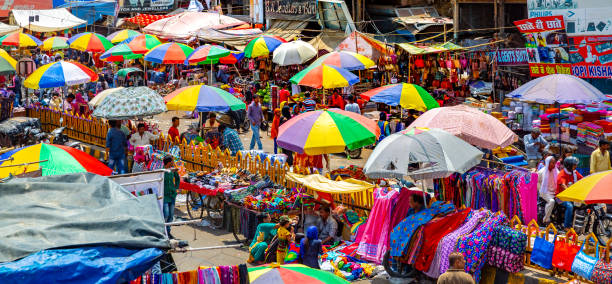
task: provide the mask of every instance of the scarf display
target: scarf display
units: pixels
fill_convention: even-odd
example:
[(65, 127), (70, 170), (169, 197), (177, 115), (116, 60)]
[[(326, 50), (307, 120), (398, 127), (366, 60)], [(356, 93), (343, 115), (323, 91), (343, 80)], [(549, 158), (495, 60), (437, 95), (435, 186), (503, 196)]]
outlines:
[(155, 274), (147, 273), (129, 282), (131, 284), (246, 284), (250, 283), (249, 279), (247, 266), (244, 264), (233, 266), (221, 266), (205, 268), (201, 268), (197, 270), (182, 272)]

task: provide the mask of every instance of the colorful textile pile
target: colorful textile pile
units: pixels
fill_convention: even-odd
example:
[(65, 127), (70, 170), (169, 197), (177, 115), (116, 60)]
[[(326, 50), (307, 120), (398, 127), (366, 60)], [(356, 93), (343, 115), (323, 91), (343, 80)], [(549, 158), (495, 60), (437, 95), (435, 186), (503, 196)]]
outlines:
[(436, 198), (454, 203), (458, 207), (464, 205), (473, 209), (486, 208), (494, 212), (501, 211), (508, 216), (518, 215), (524, 223), (528, 223), (533, 219), (537, 219), (537, 174), (521, 170), (515, 170), (508, 172), (501, 171), (485, 168), (477, 167), (462, 175), (454, 174), (447, 178), (443, 179), (435, 180), (435, 192)]
[(360, 180), (367, 180), (367, 178), (364, 173), (362, 168), (354, 165), (350, 165), (350, 166), (342, 168), (336, 169), (330, 172), (330, 176), (332, 180), (335, 180), (337, 176), (339, 176), (343, 179), (350, 178), (352, 178)]
[(158, 20), (170, 17), (172, 17), (172, 15), (162, 15), (142, 14), (138, 14), (135, 16), (130, 18), (124, 19), (127, 21), (134, 24), (144, 27)]
[(390, 222), (394, 205), (399, 194), (399, 192), (393, 189), (385, 188), (375, 188), (374, 195), (375, 202), (370, 215), (364, 227), (362, 234), (359, 234), (356, 240), (359, 244), (357, 252), (364, 260), (372, 261), (376, 263), (381, 263), (383, 257), (389, 246)]
[(583, 143), (587, 146), (594, 149), (598, 147), (599, 140), (601, 139), (604, 134), (604, 128), (594, 123), (588, 122), (583, 122), (576, 125), (578, 126), (577, 143)]
[(234, 266), (222, 266), (205, 268), (204, 266), (197, 270), (182, 272), (155, 274), (147, 274), (140, 276), (134, 280), (130, 281), (130, 284), (155, 284), (159, 283), (168, 284), (190, 284), (195, 283), (218, 284), (246, 284), (250, 283), (247, 267), (245, 264)]
[(524, 233), (506, 226), (498, 226), (495, 231), (490, 245), (487, 251), (487, 259), (489, 265), (514, 273), (521, 271), (524, 265), (524, 255), (527, 243), (527, 235)]
[(314, 200), (309, 196), (299, 192), (296, 188), (290, 189), (283, 189), (269, 188), (260, 191), (258, 195), (249, 195), (244, 198), (243, 203), (246, 208), (262, 212), (275, 213), (282, 213), (290, 210), (301, 209), (302, 201), (304, 202), (305, 211), (314, 207)]
[(357, 243), (345, 242), (345, 243), (325, 253), (321, 257), (321, 270), (328, 271), (344, 279), (351, 281), (361, 279), (369, 278), (372, 274), (375, 267), (371, 264), (365, 262), (365, 261), (355, 258), (357, 251)]

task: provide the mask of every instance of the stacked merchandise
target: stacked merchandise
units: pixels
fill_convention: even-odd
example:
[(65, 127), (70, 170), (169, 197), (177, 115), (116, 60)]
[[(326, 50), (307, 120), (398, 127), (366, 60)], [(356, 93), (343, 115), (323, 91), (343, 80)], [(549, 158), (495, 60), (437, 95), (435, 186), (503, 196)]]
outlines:
[(261, 150), (241, 150), (240, 152), (243, 157), (245, 157), (249, 154), (251, 156), (252, 160), (256, 160), (258, 156), (260, 161), (264, 161), (267, 159), (271, 160), (270, 161), (271, 166), (272, 165), (277, 161), (282, 165), (284, 165), (286, 161), (287, 157), (285, 154), (273, 154), (267, 153)]
[(367, 178), (364, 173), (362, 168), (354, 165), (350, 165), (350, 166), (342, 168), (336, 169), (330, 172), (330, 178), (335, 181), (338, 176), (342, 179), (351, 178), (361, 180), (367, 180)]
[(303, 203), (304, 207), (304, 210), (310, 210), (314, 208), (314, 199), (311, 197), (300, 192), (296, 189), (286, 189), (268, 188), (259, 191), (257, 194), (249, 195), (244, 198), (243, 203), (244, 207), (253, 210), (261, 212), (266, 212), (272, 214), (281, 214), (293, 210), (301, 210)]
[(227, 190), (238, 188), (243, 188), (248, 186), (251, 184), (250, 179), (255, 177), (247, 172), (242, 170), (235, 173), (230, 173), (227, 169), (217, 170), (207, 174), (203, 172), (192, 172), (183, 178), (183, 182), (180, 184), (182, 189), (192, 190), (195, 186), (197, 193), (207, 192), (206, 195), (214, 195), (218, 192), (222, 193)]
[(257, 195), (261, 190), (272, 187), (275, 185), (270, 181), (269, 177), (265, 177), (265, 178), (247, 187), (242, 187), (230, 190), (226, 190), (224, 193), (227, 200), (233, 203), (241, 205), (247, 196), (252, 195)]
[(248, 270), (246, 264), (241, 264), (234, 266), (202, 267), (196, 270), (182, 272), (166, 273), (158, 274), (148, 273), (140, 276), (134, 280), (128, 282), (131, 284), (143, 284), (156, 283), (171, 284), (194, 283), (207, 283), (230, 284), (250, 284)]
[(527, 235), (522, 232), (506, 226), (500, 226), (495, 229), (492, 240), (487, 250), (487, 259), (489, 265), (514, 273), (521, 271), (524, 265), (524, 254), (526, 250), (527, 242)]
[(357, 243), (345, 242), (344, 243), (324, 253), (320, 258), (320, 269), (326, 271), (336, 274), (335, 275), (350, 281), (361, 279), (365, 279), (371, 277), (375, 267), (365, 261), (358, 258), (356, 252), (358, 245)]
[(577, 139), (578, 143), (583, 143), (587, 146), (591, 148), (597, 148), (599, 141), (603, 136), (604, 132), (603, 131), (603, 127), (591, 122), (583, 122), (578, 125), (578, 137)]

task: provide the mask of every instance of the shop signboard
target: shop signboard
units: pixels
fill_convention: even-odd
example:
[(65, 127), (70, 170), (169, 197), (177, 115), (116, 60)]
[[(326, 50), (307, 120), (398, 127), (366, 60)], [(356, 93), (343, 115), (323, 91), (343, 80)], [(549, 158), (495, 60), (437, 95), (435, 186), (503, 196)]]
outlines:
[(526, 51), (528, 55), (528, 60), (532, 77), (537, 77), (552, 74), (571, 74), (571, 68), (568, 47), (568, 42), (564, 22), (562, 16), (548, 16), (515, 21), (514, 23), (526, 39)]
[(312, 0), (265, 0), (265, 14), (267, 18), (275, 19), (296, 20), (303, 20), (312, 19), (316, 18), (317, 9), (317, 5), (316, 1)]
[(612, 34), (612, 18), (609, 16), (612, 15), (612, 1), (608, 0), (527, 0), (528, 10), (528, 17), (533, 18), (559, 15), (563, 16), (566, 24), (566, 33), (571, 36), (596, 35), (607, 35)]
[(500, 49), (493, 52), (493, 57), (498, 66), (509, 66), (528, 65), (529, 61), (529, 57), (526, 48), (514, 48), (512, 49)]
[(143, 12), (147, 13), (154, 12), (160, 12), (172, 10), (174, 7), (174, 0), (119, 0), (120, 12), (125, 13), (134, 12), (138, 12), (142, 13)]
[(572, 63), (572, 74), (582, 78), (612, 78), (612, 35), (607, 35), (605, 36), (583, 36), (569, 37), (570, 62)]
[(0, 11), (0, 17), (8, 17), (11, 10), (36, 10), (53, 9), (53, 0), (35, 0), (31, 1), (23, 0), (1, 0)]

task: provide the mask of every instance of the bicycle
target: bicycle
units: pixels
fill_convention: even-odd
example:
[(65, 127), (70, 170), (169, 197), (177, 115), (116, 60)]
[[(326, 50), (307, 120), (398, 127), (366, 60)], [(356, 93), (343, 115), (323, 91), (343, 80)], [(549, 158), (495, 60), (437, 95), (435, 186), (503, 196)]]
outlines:
[(192, 191), (188, 191), (186, 198), (186, 202), (187, 212), (190, 218), (195, 219), (201, 219), (204, 217), (204, 213), (206, 210), (206, 218), (210, 223), (213, 228), (218, 229), (222, 228), (223, 222), (223, 199), (221, 194), (211, 195), (203, 195), (199, 193)]

